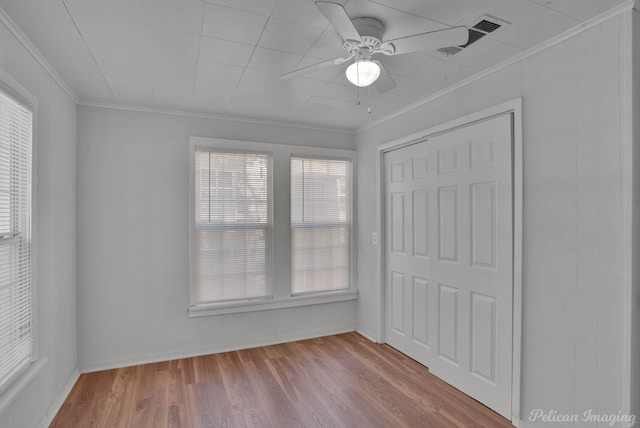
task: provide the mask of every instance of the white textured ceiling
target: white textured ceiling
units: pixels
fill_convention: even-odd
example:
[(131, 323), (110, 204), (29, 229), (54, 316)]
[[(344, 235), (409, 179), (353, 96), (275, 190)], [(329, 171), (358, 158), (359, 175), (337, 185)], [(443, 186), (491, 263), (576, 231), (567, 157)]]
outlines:
[(397, 88), (385, 93), (360, 89), (361, 105), (357, 105), (356, 89), (343, 77), (346, 65), (329, 68), (287, 81), (277, 78), (280, 74), (325, 60), (343, 56), (341, 39), (311, 0), (0, 0), (0, 5), (83, 102), (135, 106), (290, 122), (336, 128), (355, 129), (379, 119), (559, 34), (619, 4), (625, 0), (336, 0), (343, 4), (351, 17), (371, 16), (385, 23), (387, 39), (459, 25), (473, 25), (484, 13), (511, 23), (456, 55), (447, 57), (434, 51), (379, 58), (397, 83)]

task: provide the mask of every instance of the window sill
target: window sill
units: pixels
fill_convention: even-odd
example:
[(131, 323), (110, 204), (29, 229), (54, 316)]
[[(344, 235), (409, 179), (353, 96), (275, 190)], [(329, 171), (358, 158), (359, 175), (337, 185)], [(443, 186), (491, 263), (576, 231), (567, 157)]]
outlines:
[(359, 297), (357, 290), (346, 290), (312, 295), (296, 296), (285, 298), (260, 300), (247, 302), (248, 301), (229, 303), (197, 305), (189, 307), (189, 318), (206, 316), (238, 313), (260, 311), (313, 305), (331, 303), (351, 300), (355, 300)]

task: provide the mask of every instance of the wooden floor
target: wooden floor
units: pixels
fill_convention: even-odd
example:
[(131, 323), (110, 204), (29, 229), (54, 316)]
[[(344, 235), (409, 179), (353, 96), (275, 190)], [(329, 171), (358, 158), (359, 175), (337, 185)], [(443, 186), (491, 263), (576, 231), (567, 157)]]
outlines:
[(430, 374), (425, 367), (386, 345), (374, 344), (356, 333), (338, 335), (278, 345), (84, 374), (79, 379), (50, 427), (76, 428), (81, 427), (221, 427), (385, 427), (512, 427), (507, 420)]

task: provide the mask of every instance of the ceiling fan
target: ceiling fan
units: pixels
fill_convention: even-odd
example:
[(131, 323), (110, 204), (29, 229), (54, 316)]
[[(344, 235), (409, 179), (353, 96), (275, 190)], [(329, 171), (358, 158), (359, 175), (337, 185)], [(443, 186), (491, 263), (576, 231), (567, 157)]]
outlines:
[(416, 34), (391, 40), (384, 40), (385, 27), (381, 21), (370, 17), (350, 18), (343, 6), (338, 3), (323, 1), (315, 1), (316, 5), (329, 21), (343, 40), (343, 46), (346, 56), (333, 59), (298, 69), (280, 76), (284, 79), (291, 79), (328, 66), (339, 65), (354, 60), (346, 70), (346, 77), (353, 84), (360, 87), (366, 87), (376, 82), (375, 88), (381, 93), (392, 89), (397, 85), (379, 61), (372, 60), (373, 55), (381, 53), (388, 56), (432, 50), (443, 47), (458, 46), (466, 44), (468, 40), (468, 29), (464, 26), (459, 26), (446, 29)]

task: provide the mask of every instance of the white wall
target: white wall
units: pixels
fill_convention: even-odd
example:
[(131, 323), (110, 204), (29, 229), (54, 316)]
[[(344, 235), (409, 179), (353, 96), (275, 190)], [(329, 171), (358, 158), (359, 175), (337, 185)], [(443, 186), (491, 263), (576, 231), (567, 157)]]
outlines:
[(622, 41), (628, 42), (628, 11), (577, 35), (480, 78), (406, 112), (360, 132), (357, 137), (359, 163), (358, 216), (359, 280), (358, 329), (374, 337), (379, 337), (380, 290), (375, 275), (376, 249), (371, 243), (371, 233), (376, 230), (374, 182), (368, 178), (376, 173), (375, 154), (377, 145), (518, 97), (523, 97), (524, 159), (524, 248), (522, 417), (526, 419), (532, 409), (555, 410), (561, 414), (580, 414), (589, 409), (602, 414), (615, 414), (629, 405), (623, 401), (625, 335), (624, 314), (625, 240), (623, 222), (623, 183), (626, 179), (622, 161), (621, 108), (627, 94), (622, 93), (621, 80), (630, 70), (624, 67)]
[[(0, 25), (0, 66), (38, 98), (37, 251), (39, 350), (47, 365), (0, 416), (0, 427), (31, 427), (39, 421), (79, 364), (89, 369), (149, 359), (162, 359), (181, 354), (208, 352), (353, 329), (356, 324), (354, 301), (284, 310), (188, 319), (187, 254), (188, 136), (194, 135), (346, 148), (354, 148), (353, 135), (251, 123), (80, 106), (76, 139), (76, 106), (4, 25)], [(622, 65), (621, 44), (625, 29), (623, 15), (358, 134), (358, 168), (358, 328), (375, 338), (378, 334), (379, 291), (374, 277), (376, 258), (369, 234), (375, 230), (374, 146), (522, 95), (524, 101), (525, 210), (524, 231), (524, 331), (523, 416), (536, 407), (572, 414), (590, 408), (601, 413), (615, 413), (622, 407), (623, 297), (622, 175), (620, 118)], [(76, 182), (77, 188), (77, 232), (78, 324), (76, 320)], [(638, 391), (632, 398), (638, 410)], [(640, 306), (636, 285), (635, 308)]]
[(631, 413), (637, 414), (640, 419), (640, 258), (636, 255), (640, 254), (640, 120), (640, 11), (634, 9), (633, 16), (632, 56), (633, 54), (632, 71), (633, 79), (632, 83), (633, 140), (632, 156), (634, 167), (633, 172), (633, 253), (635, 262), (633, 268), (633, 285), (630, 304), (632, 311), (631, 329), (630, 333), (631, 345), (631, 404)]
[(35, 215), (37, 231), (36, 240), (36, 263), (35, 267), (37, 294), (38, 339), (39, 357), (48, 359), (46, 365), (6, 409), (0, 413), (0, 427), (7, 428), (33, 427), (42, 419), (69, 379), (73, 380), (77, 362), (76, 273), (76, 152), (77, 145), (76, 105), (4, 24), (0, 24), (0, 67), (34, 96), (38, 102), (35, 148), (37, 154)]
[(78, 282), (79, 350), (80, 368), (88, 370), (252, 346), (301, 338), (355, 330), (356, 301), (259, 312), (189, 318), (188, 265), (189, 135), (348, 149), (355, 149), (355, 134), (219, 119), (81, 106), (79, 110), (78, 189)]

